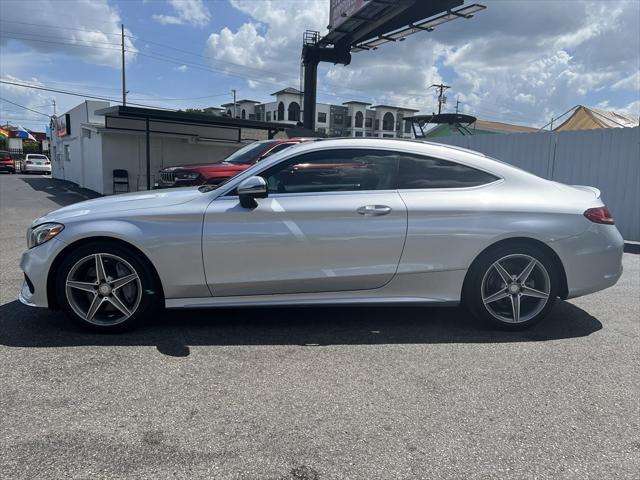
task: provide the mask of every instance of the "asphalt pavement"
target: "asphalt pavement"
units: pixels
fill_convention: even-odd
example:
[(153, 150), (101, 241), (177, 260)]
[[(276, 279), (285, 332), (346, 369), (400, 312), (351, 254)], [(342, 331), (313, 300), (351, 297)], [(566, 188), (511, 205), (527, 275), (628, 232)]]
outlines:
[(165, 313), (133, 333), (101, 336), (78, 330), (61, 313), (22, 306), (16, 299), (22, 277), (18, 264), (29, 222), (43, 213), (92, 196), (89, 192), (45, 176), (0, 175), (0, 479), (108, 478), (192, 478), (253, 480), (406, 479), (636, 479), (640, 468), (640, 377), (638, 367), (638, 337), (640, 321), (640, 255), (624, 254), (625, 275), (615, 287), (580, 299), (559, 302), (545, 322), (523, 333), (495, 332), (477, 323), (462, 309), (379, 307), (232, 309)]

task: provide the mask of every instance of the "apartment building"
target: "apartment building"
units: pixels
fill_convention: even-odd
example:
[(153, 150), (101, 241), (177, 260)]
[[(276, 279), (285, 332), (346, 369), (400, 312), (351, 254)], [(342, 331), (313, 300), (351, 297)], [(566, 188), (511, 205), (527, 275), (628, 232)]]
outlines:
[[(387, 105), (374, 105), (370, 103), (358, 101), (349, 101), (340, 105), (324, 103), (316, 103), (316, 114), (315, 129), (318, 133), (333, 137), (369, 137), (392, 138), (412, 138), (413, 134), (409, 123), (402, 121), (406, 117), (413, 116), (418, 110), (403, 107)], [(235, 103), (235, 117), (295, 125), (302, 120), (303, 92), (290, 86), (271, 94), (274, 98), (271, 102), (262, 103), (252, 100), (240, 100)], [(228, 103), (221, 106), (226, 110), (227, 115), (234, 116), (234, 103)]]

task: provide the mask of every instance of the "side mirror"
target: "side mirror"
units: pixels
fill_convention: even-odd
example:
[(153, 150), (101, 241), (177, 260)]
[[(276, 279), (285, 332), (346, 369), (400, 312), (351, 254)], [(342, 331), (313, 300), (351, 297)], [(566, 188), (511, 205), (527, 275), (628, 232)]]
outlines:
[(242, 181), (237, 188), (240, 203), (243, 208), (256, 208), (258, 204), (255, 199), (260, 198), (266, 198), (268, 195), (268, 188), (265, 179), (259, 176), (252, 176)]

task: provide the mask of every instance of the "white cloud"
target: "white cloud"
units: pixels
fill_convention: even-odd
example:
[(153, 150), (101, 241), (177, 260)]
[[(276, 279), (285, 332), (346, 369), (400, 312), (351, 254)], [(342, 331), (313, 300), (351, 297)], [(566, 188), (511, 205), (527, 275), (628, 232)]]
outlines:
[(636, 71), (636, 72), (616, 82), (612, 85), (612, 89), (617, 90), (627, 90), (636, 92), (640, 92), (640, 71)]
[(188, 68), (187, 65), (181, 65), (179, 66), (174, 68), (174, 70), (184, 73), (187, 72)]
[(252, 79), (252, 85), (260, 85), (267, 89), (276, 90), (272, 83), (297, 85), (299, 74), (300, 55), (302, 43), (302, 32), (307, 29), (324, 31), (328, 21), (328, 4), (326, 0), (310, 0), (303, 2), (282, 2), (267, 0), (256, 1), (248, 0), (229, 0), (234, 7), (254, 20), (242, 24), (235, 32), (225, 26), (220, 32), (211, 34), (207, 42), (206, 53), (213, 68), (222, 68), (229, 72), (239, 72), (238, 65), (245, 67), (240, 70)]
[[(545, 8), (541, 8), (538, 2), (488, 2), (489, 8), (469, 21), (460, 20), (438, 27), (433, 33), (417, 35), (403, 44), (387, 44), (365, 59), (354, 60), (348, 68), (354, 78), (367, 78), (372, 85), (386, 82), (386, 89), (379, 92), (384, 95), (403, 86), (415, 87), (414, 79), (402, 74), (408, 66), (416, 66), (414, 75), (419, 78), (431, 69), (432, 76), (441, 74), (451, 86), (450, 98), (460, 97), (463, 110), (479, 117), (534, 125), (542, 123), (578, 103), (589, 103), (589, 95), (596, 91), (606, 94), (613, 84), (637, 70), (639, 54), (633, 51), (638, 25), (638, 5), (626, 2), (608, 2), (608, 13), (604, 15), (598, 3), (570, 2), (545, 3)], [(424, 97), (421, 110), (431, 112), (436, 106), (433, 97)], [(396, 67), (385, 72), (376, 72), (375, 65), (394, 60)], [(431, 61), (425, 66), (410, 53), (417, 52)], [(411, 102), (416, 96), (410, 90), (405, 96)], [(602, 56), (611, 59), (606, 65), (601, 65)], [(629, 23), (628, 28), (620, 29), (621, 21)], [(616, 37), (617, 46), (609, 42), (609, 37)], [(625, 56), (618, 53), (619, 49), (625, 50)], [(626, 51), (628, 43), (632, 45), (631, 51)], [(426, 89), (428, 82), (424, 81), (422, 88)], [(332, 70), (344, 68), (336, 65)]]
[(640, 100), (635, 100), (626, 106), (619, 109), (617, 110), (621, 112), (633, 116), (637, 118), (640, 118)]
[[(27, 10), (29, 15), (25, 15), (25, 3), (20, 0), (1, 0), (0, 5), (0, 16), (3, 20), (3, 36), (0, 45), (4, 50), (8, 43), (15, 42), (27, 45), (33, 50), (50, 54), (61, 53), (81, 59), (88, 63), (119, 68), (121, 60), (120, 46), (120, 29), (121, 19), (116, 9), (106, 0), (96, 0), (73, 3), (73, 11), (61, 17), (61, 4), (54, 0), (43, 0)], [(125, 38), (128, 62), (135, 59), (137, 50), (130, 38)], [(3, 64), (6, 57), (11, 55), (3, 52)], [(131, 35), (130, 31), (125, 29), (125, 35)]]
[(152, 18), (163, 25), (172, 24), (188, 24), (196, 26), (204, 26), (208, 24), (210, 20), (210, 13), (208, 9), (204, 4), (202, 0), (167, 0), (174, 12), (174, 15), (154, 14)]

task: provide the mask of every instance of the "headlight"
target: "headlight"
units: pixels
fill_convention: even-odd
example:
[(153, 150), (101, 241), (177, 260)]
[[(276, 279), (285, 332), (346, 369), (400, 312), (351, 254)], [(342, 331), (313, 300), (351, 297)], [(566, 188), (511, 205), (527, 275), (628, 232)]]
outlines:
[(64, 225), (56, 223), (45, 223), (29, 229), (27, 236), (27, 243), (29, 249), (39, 245), (43, 244), (63, 231)]
[(198, 173), (194, 172), (184, 172), (180, 173), (176, 173), (176, 177), (180, 179), (185, 179), (192, 180), (196, 179), (199, 175)]

